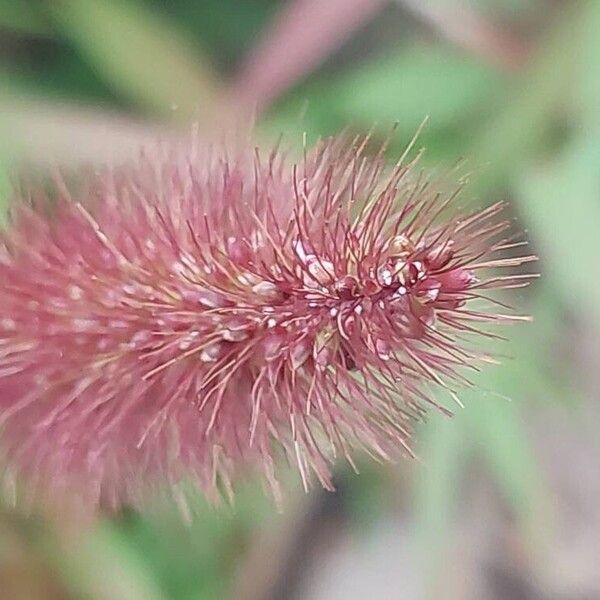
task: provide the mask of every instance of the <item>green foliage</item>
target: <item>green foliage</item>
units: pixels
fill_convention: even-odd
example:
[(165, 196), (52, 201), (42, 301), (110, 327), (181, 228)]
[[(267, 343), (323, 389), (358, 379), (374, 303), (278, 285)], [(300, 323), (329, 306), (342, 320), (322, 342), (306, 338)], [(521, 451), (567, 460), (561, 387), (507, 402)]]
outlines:
[(36, 36), (51, 36), (51, 30), (37, 11), (33, 7), (30, 3), (18, 0), (0, 0), (0, 27), (14, 33), (19, 33)]
[(353, 69), (331, 84), (330, 97), (333, 109), (339, 112), (340, 117), (350, 123), (359, 123), (368, 128), (375, 121), (383, 123), (398, 122), (403, 132), (407, 134), (414, 130), (423, 119), (424, 114), (429, 116), (431, 126), (437, 129), (460, 126), (464, 126), (472, 119), (487, 110), (502, 86), (503, 77), (476, 60), (457, 51), (443, 46), (428, 46), (415, 44), (376, 59), (370, 63)]
[(175, 29), (140, 5), (130, 0), (63, 0), (55, 5), (49, 2), (48, 10), (59, 30), (71, 41), (97, 72), (116, 93), (122, 94), (141, 106), (164, 116), (172, 113), (183, 119), (208, 117), (214, 108), (215, 80), (208, 65), (203, 63), (201, 55), (192, 48)]
[(162, 597), (185, 600), (196, 600), (226, 597), (231, 590), (231, 575), (234, 571), (251, 538), (269, 519), (273, 512), (273, 507), (260, 491), (247, 486), (237, 495), (235, 508), (210, 505), (195, 494), (191, 495), (190, 501), (193, 505), (193, 517), (190, 522), (185, 522), (181, 514), (174, 512), (171, 505), (144, 516), (134, 513), (126, 515), (115, 528), (129, 552), (135, 555), (153, 576), (155, 585), (161, 589)]
[(77, 598), (92, 598), (100, 600), (134, 600), (140, 598), (155, 600), (163, 598), (150, 564), (133, 550), (129, 541), (121, 530), (113, 524), (105, 523), (91, 534), (65, 547), (56, 561), (65, 581), (67, 589)]
[(496, 115), (482, 127), (469, 151), (483, 167), (481, 175), (477, 180), (478, 191), (485, 192), (509, 185), (522, 168), (537, 152), (552, 149), (543, 147), (543, 142), (550, 128), (555, 125), (561, 104), (566, 102), (575, 78), (577, 59), (576, 44), (571, 43), (573, 37), (580, 38), (586, 19), (586, 10), (565, 10), (565, 16), (540, 44), (528, 67), (513, 85), (504, 90), (501, 103)]
[(229, 72), (239, 63), (243, 56), (251, 47), (257, 32), (268, 25), (268, 21), (278, 4), (277, 0), (251, 0), (243, 3), (238, 0), (204, 0), (197, 2), (186, 0), (171, 0), (167, 3), (162, 0), (150, 0), (149, 4), (159, 11), (177, 21), (181, 29), (197, 40), (213, 63), (224, 71)]
[[(557, 157), (546, 163), (532, 166), (522, 177), (519, 187), (522, 209), (531, 229), (531, 235), (538, 243), (547, 268), (547, 276), (556, 287), (563, 299), (600, 326), (600, 279), (591, 275), (599, 270), (597, 263), (599, 252), (598, 226), (600, 219), (600, 145), (596, 136), (590, 131), (579, 135), (569, 142)], [(584, 291), (574, 297), (573, 290)]]
[[(413, 501), (416, 524), (415, 543), (433, 581), (444, 556), (460, 504), (463, 483), (473, 464), (480, 465), (494, 482), (533, 544), (542, 542), (539, 533), (550, 520), (552, 507), (524, 421), (529, 408), (579, 398), (579, 391), (567, 372), (550, 373), (550, 351), (558, 342), (563, 307), (594, 327), (600, 327), (600, 283), (596, 261), (600, 253), (597, 231), (600, 220), (600, 1), (574, 1), (548, 25), (525, 71), (506, 73), (444, 41), (406, 35), (356, 63), (313, 74), (307, 83), (294, 87), (258, 124), (263, 135), (286, 132), (288, 142), (299, 142), (305, 130), (310, 140), (348, 126), (364, 132), (376, 122), (385, 133), (395, 121), (399, 123), (398, 144), (404, 144), (427, 114), (430, 121), (419, 143), (428, 148), (426, 160), (450, 164), (463, 155), (478, 168), (468, 192), (481, 204), (503, 197), (514, 199), (520, 218), (540, 255), (544, 283), (521, 295), (517, 301), (533, 314), (536, 322), (508, 335), (513, 343), (492, 348), (515, 357), (477, 377), (478, 388), (461, 395), (467, 407), (450, 420), (435, 416), (420, 430), (417, 449), (422, 460), (413, 483)], [(0, 63), (1, 103), (9, 90), (12, 97), (92, 102), (163, 122), (211, 121), (218, 112), (214, 102), (279, 3), (274, 0), (145, 0), (0, 0), (0, 30), (29, 49), (21, 54), (7, 44)], [(270, 504), (254, 489), (241, 492), (234, 509), (216, 510), (198, 499), (191, 526), (170, 511), (144, 516), (134, 514), (101, 525), (77, 546), (55, 542), (47, 552), (73, 597), (122, 599), (135, 598), (220, 598), (228, 593), (242, 554), (258, 529), (269, 525)], [(347, 478), (348, 512), (359, 523), (375, 518), (386, 506), (387, 481), (382, 471), (369, 467), (365, 476)], [(486, 14), (520, 15), (532, 22), (547, 3), (542, 0), (478, 0)], [(0, 212), (4, 214), (8, 177), (20, 140), (7, 137), (0, 119)]]
[(453, 161), (462, 154), (474, 125), (493, 109), (496, 97), (506, 86), (506, 76), (487, 68), (478, 61), (450, 48), (413, 43), (401, 47), (322, 81), (318, 79), (299, 89), (267, 119), (268, 131), (300, 134), (304, 129), (314, 138), (347, 127), (369, 130), (374, 124), (380, 126), (384, 136), (394, 122), (398, 124), (397, 144), (402, 145), (412, 136), (425, 116), (429, 117), (428, 125), (419, 141), (428, 150), (426, 160), (449, 158)]

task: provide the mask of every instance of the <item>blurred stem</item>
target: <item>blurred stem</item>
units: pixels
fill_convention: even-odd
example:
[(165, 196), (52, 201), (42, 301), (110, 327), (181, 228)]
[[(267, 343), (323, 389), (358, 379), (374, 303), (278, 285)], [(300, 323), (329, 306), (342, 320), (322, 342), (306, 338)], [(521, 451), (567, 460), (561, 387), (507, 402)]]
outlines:
[(133, 101), (141, 108), (168, 121), (186, 124), (192, 121), (208, 124), (220, 120), (222, 109), (220, 81), (209, 62), (183, 33), (150, 7), (136, 0), (53, 0), (43, 3), (48, 15), (58, 32), (73, 45), (102, 79), (116, 92)]
[(492, 23), (476, 12), (461, 0), (453, 0), (449, 2), (440, 2), (440, 0), (393, 0), (399, 5), (405, 8), (440, 32), (448, 40), (469, 51), (502, 69), (513, 69), (521, 67), (529, 56), (529, 44), (508, 30)]
[(564, 9), (566, 13), (556, 19), (556, 25), (545, 41), (541, 43), (528, 68), (522, 73), (517, 89), (508, 92), (496, 118), (476, 138), (467, 156), (477, 157), (481, 170), (473, 189), (482, 194), (505, 186), (509, 177), (520, 171), (520, 165), (525, 163), (546, 133), (557, 110), (572, 86), (577, 56), (577, 45), (572, 41), (579, 38), (588, 10), (594, 3), (576, 2)]
[(451, 420), (436, 415), (421, 432), (420, 446), (423, 463), (422, 468), (415, 483), (415, 523), (416, 546), (419, 557), (418, 564), (424, 565), (423, 578), (429, 594), (433, 593), (437, 583), (436, 578), (442, 567), (444, 553), (448, 550), (453, 519), (456, 514), (461, 488), (460, 479), (464, 474), (464, 465), (468, 454), (471, 449), (468, 437), (464, 435), (464, 423), (461, 419)]
[(45, 166), (61, 164), (73, 166), (89, 162), (99, 163), (120, 161), (138, 151), (140, 147), (175, 135), (172, 130), (136, 121), (116, 113), (73, 105), (51, 103), (47, 101), (3, 96), (0, 99), (0, 157), (10, 155), (12, 163), (20, 160), (37, 165)]
[(294, 84), (315, 69), (346, 41), (358, 28), (366, 23), (382, 9), (386, 0), (292, 0), (284, 5), (272, 24), (263, 35), (257, 46), (248, 56), (233, 84), (230, 94), (232, 103), (245, 112), (256, 110), (260, 112)]

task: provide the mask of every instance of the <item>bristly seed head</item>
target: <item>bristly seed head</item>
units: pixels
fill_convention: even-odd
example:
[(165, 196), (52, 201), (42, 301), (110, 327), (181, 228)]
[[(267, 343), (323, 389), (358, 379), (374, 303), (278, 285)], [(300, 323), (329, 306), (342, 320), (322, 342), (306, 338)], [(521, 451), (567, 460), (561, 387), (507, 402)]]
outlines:
[(330, 466), (340, 453), (351, 462), (356, 447), (384, 460), (408, 453), (412, 422), (422, 417), (428, 404), (436, 404), (427, 391), (432, 384), (454, 396), (454, 387), (467, 382), (459, 370), (481, 358), (464, 344), (464, 334), (477, 333), (481, 322), (502, 322), (521, 318), (484, 309), (486, 289), (522, 287), (528, 276), (487, 274), (489, 269), (515, 267), (535, 257), (505, 258), (500, 253), (514, 246), (498, 203), (470, 215), (454, 216), (449, 208), (456, 194), (445, 197), (407, 164), (386, 170), (380, 154), (373, 159), (365, 154), (366, 141), (329, 140), (318, 144), (298, 166), (291, 166), (275, 151), (262, 161), (256, 153), (230, 153), (217, 147), (205, 152), (177, 147), (97, 176), (85, 198), (62, 198), (47, 211), (50, 201), (38, 192), (35, 208), (22, 203), (15, 208), (14, 222), (0, 240), (0, 416), (3, 450), (9, 465), (32, 488), (81, 496), (89, 505), (140, 502), (147, 484), (166, 482), (174, 486), (185, 474), (193, 474), (208, 495), (231, 489), (231, 480), (242, 466), (259, 465), (276, 496), (275, 457), (281, 447), (297, 465), (305, 487), (315, 475), (325, 488), (332, 488)]

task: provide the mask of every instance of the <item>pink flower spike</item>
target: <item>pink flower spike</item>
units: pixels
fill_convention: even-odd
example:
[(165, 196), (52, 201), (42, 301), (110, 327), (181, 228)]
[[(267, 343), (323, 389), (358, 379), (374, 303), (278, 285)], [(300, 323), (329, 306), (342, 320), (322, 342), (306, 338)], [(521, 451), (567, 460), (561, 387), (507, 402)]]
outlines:
[(54, 498), (77, 498), (83, 507), (140, 505), (151, 485), (173, 487), (190, 475), (208, 496), (217, 497), (245, 468), (260, 469), (276, 497), (280, 496), (273, 468), (281, 451), (296, 464), (306, 487), (315, 479), (330, 489), (333, 459), (360, 447), (385, 460), (409, 454), (412, 425), (436, 401), (428, 395), (433, 385), (455, 399), (454, 389), (466, 381), (460, 371), (481, 359), (464, 341), (465, 334), (478, 333), (481, 324), (523, 319), (514, 315), (497, 313), (487, 289), (523, 286), (527, 276), (497, 273), (536, 258), (504, 254), (515, 246), (499, 203), (465, 216), (452, 214), (451, 200), (404, 163), (387, 170), (380, 153), (374, 158), (366, 153), (367, 140), (332, 139), (319, 143), (296, 167), (275, 151), (264, 160), (254, 151), (235, 151), (219, 146), (200, 151), (197, 144), (167, 147), (91, 177), (83, 194), (59, 185), (57, 201), (37, 191), (34, 203), (16, 202), (11, 225), (0, 236), (0, 439), (9, 470), (25, 489)]

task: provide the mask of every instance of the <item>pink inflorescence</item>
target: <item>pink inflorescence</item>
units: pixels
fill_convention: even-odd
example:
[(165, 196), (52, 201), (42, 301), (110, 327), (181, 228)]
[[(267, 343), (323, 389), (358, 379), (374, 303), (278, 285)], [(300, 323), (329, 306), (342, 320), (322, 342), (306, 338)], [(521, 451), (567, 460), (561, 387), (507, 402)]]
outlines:
[(68, 492), (92, 505), (137, 502), (149, 483), (175, 485), (191, 473), (208, 495), (231, 488), (231, 479), (243, 464), (260, 468), (276, 494), (275, 459), (280, 452), (296, 463), (305, 487), (315, 475), (324, 487), (332, 488), (330, 466), (340, 454), (351, 462), (355, 448), (385, 460), (410, 452), (411, 426), (433, 402), (431, 384), (454, 396), (454, 388), (467, 381), (457, 370), (481, 359), (461, 341), (465, 333), (477, 333), (481, 322), (520, 318), (478, 308), (487, 289), (523, 286), (527, 275), (480, 276), (489, 267), (515, 267), (533, 257), (506, 258), (502, 251), (522, 245), (509, 237), (499, 203), (470, 215), (454, 216), (447, 210), (457, 194), (442, 195), (407, 163), (386, 170), (381, 154), (369, 158), (366, 139), (322, 141), (294, 167), (277, 150), (262, 158), (258, 152), (228, 152), (222, 147), (199, 150), (196, 143), (144, 155), (136, 163), (94, 175), (85, 193), (72, 196), (60, 182), (52, 201), (40, 193), (15, 207), (11, 226), (0, 239), (0, 415), (5, 468), (29, 489)]

